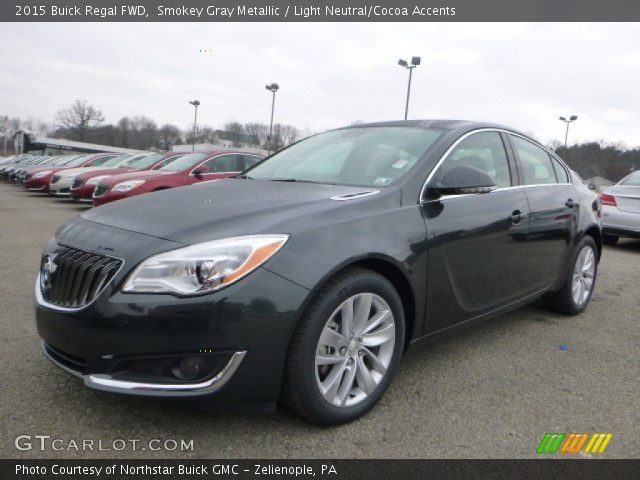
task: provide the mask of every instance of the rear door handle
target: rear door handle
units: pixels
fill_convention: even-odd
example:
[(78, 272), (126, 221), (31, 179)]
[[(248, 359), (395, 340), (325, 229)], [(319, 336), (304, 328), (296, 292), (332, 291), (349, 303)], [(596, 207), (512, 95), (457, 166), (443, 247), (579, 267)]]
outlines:
[(514, 212), (513, 210), (511, 217), (510, 217), (513, 224), (518, 224), (521, 222), (522, 218), (522, 212), (519, 210), (515, 210)]
[(577, 206), (578, 204), (577, 202), (570, 198), (565, 202), (565, 205), (569, 208), (573, 208)]

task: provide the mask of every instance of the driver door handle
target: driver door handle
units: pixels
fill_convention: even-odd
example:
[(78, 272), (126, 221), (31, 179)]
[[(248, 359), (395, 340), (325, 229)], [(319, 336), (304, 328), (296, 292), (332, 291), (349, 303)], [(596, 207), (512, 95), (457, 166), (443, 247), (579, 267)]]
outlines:
[(511, 217), (510, 217), (513, 224), (519, 224), (521, 221), (523, 216), (521, 211), (519, 210), (514, 210), (512, 213)]

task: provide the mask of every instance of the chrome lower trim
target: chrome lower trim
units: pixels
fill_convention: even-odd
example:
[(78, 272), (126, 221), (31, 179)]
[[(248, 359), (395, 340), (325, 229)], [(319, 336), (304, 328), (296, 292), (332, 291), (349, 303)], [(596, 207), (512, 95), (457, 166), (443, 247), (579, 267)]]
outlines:
[(232, 377), (246, 356), (247, 351), (238, 351), (234, 353), (229, 361), (218, 374), (211, 378), (197, 383), (181, 383), (177, 384), (163, 383), (146, 383), (114, 379), (113, 377), (107, 374), (83, 374), (65, 366), (52, 357), (47, 351), (43, 341), (42, 348), (45, 355), (52, 363), (68, 373), (83, 380), (87, 387), (97, 390), (134, 395), (149, 396), (165, 396), (184, 397), (210, 394), (222, 388)]
[(52, 363), (66, 372), (78, 378), (82, 378), (83, 376), (81, 373), (66, 366), (57, 361), (55, 358), (50, 355), (46, 348), (44, 341), (41, 341), (41, 346), (43, 351), (45, 355)]

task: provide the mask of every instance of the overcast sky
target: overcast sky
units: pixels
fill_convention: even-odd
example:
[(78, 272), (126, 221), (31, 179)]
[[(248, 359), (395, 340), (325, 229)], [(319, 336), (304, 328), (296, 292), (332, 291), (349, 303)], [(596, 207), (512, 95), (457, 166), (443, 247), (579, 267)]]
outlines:
[(141, 114), (185, 128), (192, 122), (193, 109), (187, 100), (200, 99), (199, 121), (219, 128), (226, 120), (269, 122), (271, 97), (263, 85), (276, 81), (282, 86), (276, 101), (276, 121), (319, 131), (355, 122), (403, 118), (408, 72), (396, 64), (399, 57), (422, 56), (422, 63), (413, 78), (410, 118), (446, 118), (496, 121), (530, 133), (545, 142), (564, 137), (564, 126), (556, 117), (577, 114), (580, 118), (571, 126), (570, 141), (598, 140), (621, 141), (632, 147), (640, 145), (640, 24), (473, 24), (469, 23), (339, 24), (230, 23), (98, 24), (0, 24), (1, 61), (0, 74), (0, 114), (53, 120), (57, 111), (82, 98), (103, 111), (107, 122), (116, 122), (121, 116)]

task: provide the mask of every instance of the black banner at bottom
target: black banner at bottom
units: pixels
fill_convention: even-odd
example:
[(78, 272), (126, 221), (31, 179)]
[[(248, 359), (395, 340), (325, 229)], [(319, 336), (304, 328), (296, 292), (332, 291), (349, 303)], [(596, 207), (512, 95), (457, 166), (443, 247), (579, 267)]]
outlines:
[(612, 480), (633, 478), (640, 470), (640, 460), (547, 459), (533, 460), (211, 460), (18, 460), (1, 459), (0, 464), (0, 479), (31, 479), (35, 480), (62, 479), (102, 479), (106, 480), (121, 479), (147, 480), (164, 478), (171, 479), (194, 479), (231, 478), (240, 480), (273, 478), (292, 479), (364, 479), (368, 480), (395, 479), (445, 480), (456, 479), (536, 479), (540, 478)]

